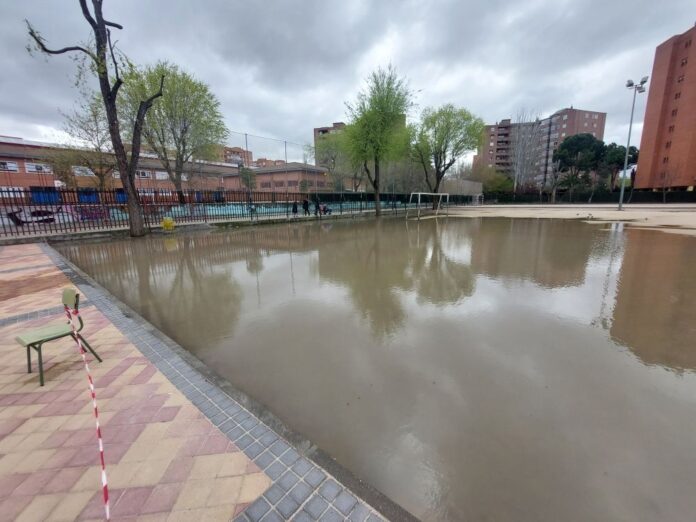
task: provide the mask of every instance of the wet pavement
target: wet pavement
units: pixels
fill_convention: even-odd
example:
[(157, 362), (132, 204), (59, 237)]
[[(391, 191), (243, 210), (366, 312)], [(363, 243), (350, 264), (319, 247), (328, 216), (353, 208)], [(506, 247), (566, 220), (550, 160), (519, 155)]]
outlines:
[(312, 224), (301, 223), (208, 233), (190, 233), (102, 243), (60, 244), (58, 249), (101, 284), (217, 372), (336, 458), (338, 462), (423, 520), (688, 520), (696, 509), (696, 435), (696, 238), (686, 236), (569, 221), (483, 218)]

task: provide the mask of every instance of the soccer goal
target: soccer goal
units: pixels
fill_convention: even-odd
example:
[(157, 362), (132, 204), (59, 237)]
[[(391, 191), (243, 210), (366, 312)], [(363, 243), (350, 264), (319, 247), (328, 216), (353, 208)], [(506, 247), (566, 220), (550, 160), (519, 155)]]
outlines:
[(411, 192), (406, 212), (406, 219), (408, 219), (410, 210), (415, 198), (416, 198), (417, 217), (420, 218), (421, 208), (425, 205), (431, 206), (434, 208), (436, 217), (438, 215), (443, 206), (443, 199), (445, 210), (448, 216), (449, 200), (450, 193), (438, 193), (416, 192)]

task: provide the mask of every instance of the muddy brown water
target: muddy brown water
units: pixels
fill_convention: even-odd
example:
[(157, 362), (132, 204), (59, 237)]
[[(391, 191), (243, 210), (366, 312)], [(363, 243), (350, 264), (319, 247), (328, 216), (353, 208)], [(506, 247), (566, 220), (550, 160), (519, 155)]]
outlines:
[(304, 223), (205, 233), (177, 232), (175, 236), (58, 247), (78, 266), (220, 374), (336, 458), (339, 462), (421, 519), (515, 521), (694, 520), (696, 503), (696, 238), (612, 225), (590, 225), (570, 220), (451, 219), (447, 220)]

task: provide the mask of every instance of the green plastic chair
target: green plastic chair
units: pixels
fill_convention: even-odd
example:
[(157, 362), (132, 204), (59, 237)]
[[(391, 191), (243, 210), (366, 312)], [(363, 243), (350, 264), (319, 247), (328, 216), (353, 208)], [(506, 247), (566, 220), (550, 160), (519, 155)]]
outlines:
[[(27, 359), (28, 373), (32, 373), (31, 358), (31, 349), (37, 350), (39, 368), (40, 386), (44, 386), (42, 351), (42, 345), (47, 342), (70, 336), (74, 339), (79, 338), (82, 343), (100, 363), (102, 360), (83, 337), (78, 333), (73, 333), (70, 323), (58, 323), (25, 331), (16, 337), (16, 341), (27, 349)], [(64, 288), (62, 295), (62, 302), (72, 310), (77, 310), (79, 305), (79, 295), (75, 289), (71, 288)], [(78, 315), (79, 327), (76, 332), (80, 332), (83, 328), (84, 324), (80, 315)]]

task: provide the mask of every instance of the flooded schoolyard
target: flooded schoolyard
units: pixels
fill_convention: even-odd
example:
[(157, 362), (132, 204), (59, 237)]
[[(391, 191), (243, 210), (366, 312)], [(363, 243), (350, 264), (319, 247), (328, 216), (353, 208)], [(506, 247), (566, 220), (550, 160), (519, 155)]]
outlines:
[(696, 282), (696, 238), (614, 225), (589, 225), (577, 221), (493, 218), (300, 223), (150, 237), (145, 239), (56, 245), (57, 249), (107, 289), (221, 375), (334, 457), (338, 462), (423, 520), (647, 520), (691, 520), (696, 509)]

